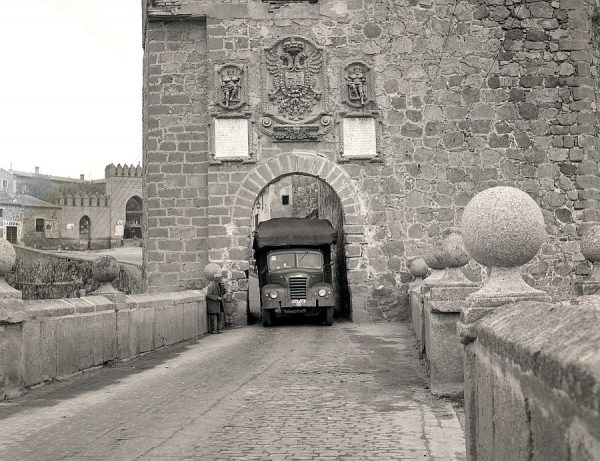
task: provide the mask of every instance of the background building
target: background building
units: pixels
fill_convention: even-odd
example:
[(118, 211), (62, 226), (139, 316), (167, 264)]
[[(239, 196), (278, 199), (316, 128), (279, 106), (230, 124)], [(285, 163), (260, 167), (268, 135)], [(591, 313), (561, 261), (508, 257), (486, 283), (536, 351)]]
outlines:
[(41, 174), (38, 168), (32, 173), (0, 169), (0, 209), (2, 216), (3, 237), (15, 243), (42, 248), (94, 249), (120, 245), (127, 241), (134, 241), (141, 245), (142, 171), (140, 166), (117, 165), (111, 164), (106, 167), (104, 179), (89, 181), (82, 175), (78, 178), (61, 177)]

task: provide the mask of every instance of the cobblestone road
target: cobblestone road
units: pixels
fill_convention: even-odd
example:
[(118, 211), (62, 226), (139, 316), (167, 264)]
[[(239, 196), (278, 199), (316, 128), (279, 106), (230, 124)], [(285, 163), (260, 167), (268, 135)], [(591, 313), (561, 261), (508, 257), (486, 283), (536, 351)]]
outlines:
[(0, 460), (217, 460), (326, 460), (448, 460), (465, 459), (463, 433), (456, 410), (450, 402), (431, 398), (426, 389), (426, 375), (413, 347), (413, 339), (405, 324), (357, 325), (339, 322), (332, 327), (313, 325), (285, 325), (269, 329), (250, 327), (207, 337), (186, 346), (163, 351), (107, 369), (98, 370), (38, 389), (13, 402), (0, 404)]

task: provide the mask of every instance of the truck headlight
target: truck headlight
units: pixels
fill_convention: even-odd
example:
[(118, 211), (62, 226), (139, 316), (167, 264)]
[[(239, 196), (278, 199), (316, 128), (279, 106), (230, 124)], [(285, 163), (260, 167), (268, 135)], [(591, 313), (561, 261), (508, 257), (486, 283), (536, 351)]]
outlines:
[(318, 293), (319, 296), (323, 297), (327, 295), (327, 290), (323, 288), (319, 290)]
[(278, 292), (276, 290), (272, 290), (274, 291), (269, 292), (269, 297), (273, 299), (276, 299), (278, 296)]

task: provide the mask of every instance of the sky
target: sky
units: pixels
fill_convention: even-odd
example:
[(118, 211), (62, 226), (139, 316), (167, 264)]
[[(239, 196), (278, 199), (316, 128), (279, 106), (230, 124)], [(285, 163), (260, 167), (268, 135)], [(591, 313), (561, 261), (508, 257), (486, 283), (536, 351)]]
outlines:
[(38, 166), (42, 174), (77, 177), (81, 174), (92, 180), (104, 177), (104, 168), (108, 163), (136, 164), (142, 160), (142, 64), (141, 0), (22, 0), (2, 5), (2, 26), (0, 30), (0, 49), (2, 56), (0, 75), (0, 168), (30, 171)]

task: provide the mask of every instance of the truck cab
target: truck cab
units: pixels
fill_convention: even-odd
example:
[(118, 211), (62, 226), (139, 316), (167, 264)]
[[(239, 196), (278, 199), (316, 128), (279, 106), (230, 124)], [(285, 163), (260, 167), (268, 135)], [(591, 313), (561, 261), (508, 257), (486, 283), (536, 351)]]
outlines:
[(300, 314), (308, 316), (320, 316), (326, 325), (332, 325), (334, 308), (337, 298), (332, 282), (331, 259), (331, 244), (335, 242), (337, 234), (329, 222), (325, 220), (307, 220), (295, 218), (278, 218), (260, 223), (254, 235), (255, 256), (259, 278), (261, 309), (264, 326), (271, 326), (277, 316), (285, 314)]

